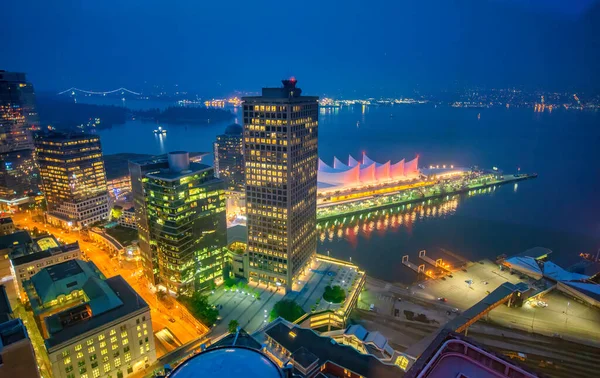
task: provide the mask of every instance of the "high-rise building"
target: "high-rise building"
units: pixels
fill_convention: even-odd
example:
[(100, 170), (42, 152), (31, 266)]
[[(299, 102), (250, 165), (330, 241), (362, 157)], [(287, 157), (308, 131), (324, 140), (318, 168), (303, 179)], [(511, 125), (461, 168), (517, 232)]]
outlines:
[(214, 161), (215, 175), (225, 182), (225, 188), (230, 191), (245, 191), (244, 178), (243, 127), (237, 124), (232, 124), (226, 127), (225, 134), (218, 135), (214, 145)]
[(140, 241), (146, 274), (156, 283), (160, 283), (169, 289), (181, 293), (189, 292), (206, 287), (216, 279), (222, 277), (225, 249), (227, 241), (225, 211), (225, 198), (223, 181), (214, 177), (213, 167), (198, 163), (190, 163), (188, 152), (170, 152), (166, 160), (162, 157), (130, 163), (132, 183)]
[(301, 96), (302, 90), (296, 87), (296, 79), (284, 80), (282, 88), (262, 88), (262, 96), (243, 98), (245, 175), (246, 179), (246, 205), (248, 232), (249, 279), (285, 287), (289, 290), (299, 273), (305, 268), (316, 250), (317, 239), (316, 228), (317, 173), (318, 163), (318, 96)]
[(38, 163), (42, 180), (42, 185), (47, 204), (47, 217), (49, 222), (62, 227), (85, 227), (91, 224), (108, 218), (110, 212), (105, 170), (99, 136), (79, 133), (53, 133), (37, 135), (35, 142)]
[(37, 326), (44, 340), (54, 378), (126, 377), (138, 373), (156, 360), (156, 354), (149, 306), (121, 276), (116, 276), (106, 279), (92, 262), (86, 262), (79, 260), (72, 260), (44, 268), (23, 283)]
[(7, 72), (0, 69), (0, 199), (3, 206), (18, 205), (29, 201), (28, 193), (38, 191), (39, 178), (35, 165), (33, 150), (34, 150), (31, 129), (39, 126), (39, 120), (35, 105), (35, 96), (33, 86), (27, 82), (24, 73)]

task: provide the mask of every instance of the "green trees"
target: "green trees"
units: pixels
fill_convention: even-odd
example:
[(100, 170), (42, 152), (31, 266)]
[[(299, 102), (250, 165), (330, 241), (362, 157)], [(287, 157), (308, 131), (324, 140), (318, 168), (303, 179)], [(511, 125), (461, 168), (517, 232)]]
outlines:
[(216, 323), (219, 313), (219, 311), (213, 306), (208, 303), (208, 296), (203, 295), (199, 292), (195, 292), (191, 297), (186, 297), (180, 296), (178, 299), (187, 307), (194, 317), (198, 319), (203, 323), (209, 327)]
[(231, 320), (228, 324), (228, 329), (230, 333), (232, 333), (236, 332), (238, 325), (239, 327), (239, 322), (236, 320)]
[(341, 288), (342, 287), (336, 285), (336, 286), (331, 287), (330, 285), (326, 287), (322, 298), (329, 302), (334, 303), (341, 303), (345, 300), (346, 296), (345, 290)]
[(281, 317), (289, 321), (293, 322), (305, 314), (304, 310), (302, 308), (299, 304), (292, 300), (281, 300), (275, 304), (273, 308), (270, 313), (270, 319), (271, 321), (277, 318), (277, 317)]

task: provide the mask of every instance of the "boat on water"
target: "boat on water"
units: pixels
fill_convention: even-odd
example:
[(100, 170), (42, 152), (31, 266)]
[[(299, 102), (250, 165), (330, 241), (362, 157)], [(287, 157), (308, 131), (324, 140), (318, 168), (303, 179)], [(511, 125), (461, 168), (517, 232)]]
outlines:
[(158, 126), (158, 129), (155, 129), (153, 132), (156, 134), (163, 134), (163, 135), (167, 133), (167, 130), (162, 128), (161, 126)]

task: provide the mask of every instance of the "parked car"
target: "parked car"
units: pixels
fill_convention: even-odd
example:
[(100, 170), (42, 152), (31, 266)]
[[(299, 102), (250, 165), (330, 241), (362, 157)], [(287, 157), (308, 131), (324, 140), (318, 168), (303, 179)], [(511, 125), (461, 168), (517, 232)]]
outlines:
[(375, 305), (374, 304), (370, 304), (369, 311), (374, 311), (375, 309)]
[(459, 312), (458, 308), (453, 308), (451, 311), (454, 313), (458, 313)]
[(440, 297), (439, 296), (438, 301), (447, 302), (447, 299), (444, 297)]
[(425, 289), (425, 286), (422, 284), (418, 284), (418, 287), (422, 289)]

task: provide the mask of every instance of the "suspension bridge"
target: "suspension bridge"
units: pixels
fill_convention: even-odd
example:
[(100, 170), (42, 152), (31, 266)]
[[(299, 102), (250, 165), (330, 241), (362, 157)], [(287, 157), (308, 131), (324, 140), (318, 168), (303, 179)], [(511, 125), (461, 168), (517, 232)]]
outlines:
[(141, 93), (139, 93), (135, 92), (123, 87), (109, 91), (100, 92), (98, 91), (92, 91), (84, 90), (77, 88), (73, 87), (58, 93), (58, 95), (61, 95), (69, 92), (73, 93), (78, 92), (86, 94), (99, 95), (104, 95), (116, 93), (121, 92), (122, 95), (126, 92), (135, 95), (141, 95)]

